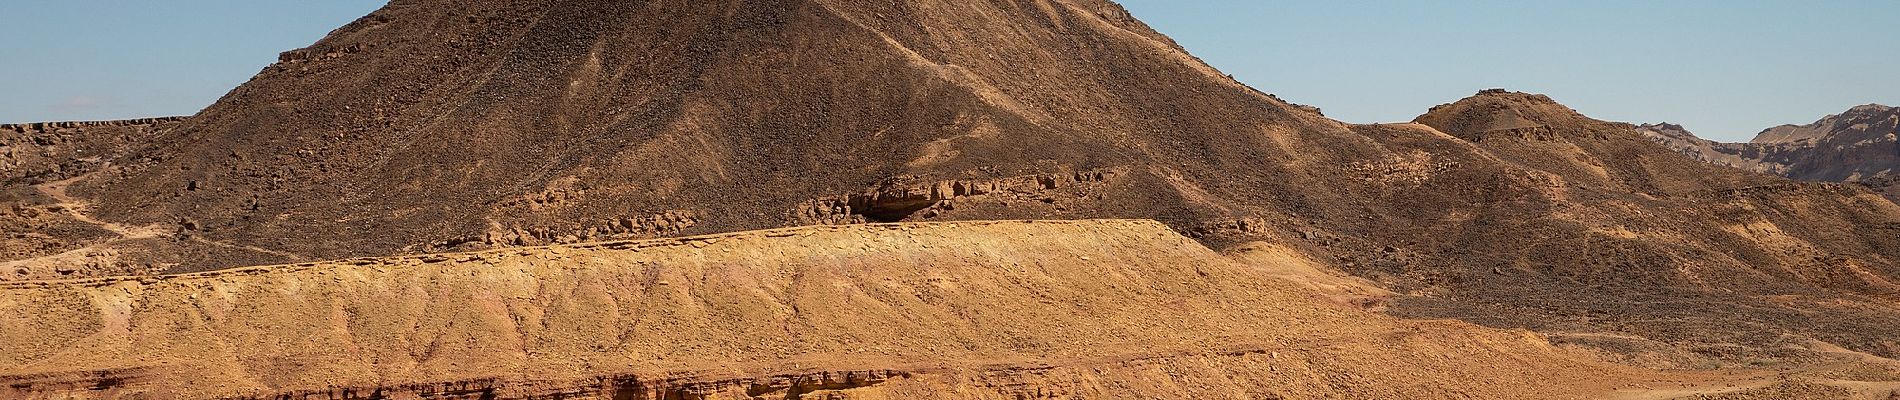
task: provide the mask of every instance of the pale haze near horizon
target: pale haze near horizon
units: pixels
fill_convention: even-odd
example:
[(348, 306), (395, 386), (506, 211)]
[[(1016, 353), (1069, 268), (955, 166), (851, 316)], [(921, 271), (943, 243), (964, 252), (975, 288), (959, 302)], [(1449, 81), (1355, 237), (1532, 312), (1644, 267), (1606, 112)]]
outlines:
[[(1770, 125), (1807, 123), (1867, 102), (1900, 106), (1899, 29), (1887, 28), (1900, 13), (1900, 1), (1715, 1), (1711, 0), (1550, 2), (1544, 1), (1354, 1), (1272, 2), (1253, 0), (1124, 0), (1133, 13), (1218, 68), (1255, 87), (1294, 102), (1322, 107), (1331, 118), (1360, 123), (1407, 121), (1431, 107), (1495, 87), (1546, 94), (1595, 118), (1620, 121), (1681, 123), (1706, 138), (1743, 142)], [(43, 1), (5, 0), (0, 13), (14, 17), (0, 32), (0, 50), (11, 56), (0, 60), (0, 122), (116, 119), (193, 114), (276, 60), (277, 53), (304, 46), (385, 3), (377, 0), (185, 0), (162, 2)]]

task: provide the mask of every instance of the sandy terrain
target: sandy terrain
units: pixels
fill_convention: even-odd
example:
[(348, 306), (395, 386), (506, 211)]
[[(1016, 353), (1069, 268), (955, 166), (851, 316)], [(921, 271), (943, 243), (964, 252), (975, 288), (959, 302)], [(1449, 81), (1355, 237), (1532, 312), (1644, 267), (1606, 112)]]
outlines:
[(0, 343), (1, 397), (209, 397), (374, 391), (420, 395), (455, 390), (518, 396), (563, 392), (606, 397), (634, 393), (652, 399), (674, 392), (713, 396), (842, 393), (854, 398), (1154, 397), (1245, 398), (1460, 398), (1587, 397), (1654, 378), (1651, 373), (1605, 364), (1549, 345), (1535, 334), (1485, 329), (1457, 322), (1402, 321), (1334, 304), (1300, 286), (1268, 278), (1265, 268), (1234, 262), (1151, 221), (1077, 221), (1073, 222), (983, 222), (804, 228), (663, 240), (263, 267), (183, 276), (10, 283), (0, 287), (0, 326), (12, 339)]

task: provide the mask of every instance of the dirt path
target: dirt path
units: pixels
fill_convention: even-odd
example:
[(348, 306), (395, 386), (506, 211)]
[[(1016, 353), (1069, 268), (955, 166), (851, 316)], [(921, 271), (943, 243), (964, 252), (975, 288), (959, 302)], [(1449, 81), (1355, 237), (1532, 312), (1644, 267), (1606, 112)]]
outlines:
[(129, 227), (120, 224), (101, 221), (93, 218), (89, 215), (90, 203), (83, 200), (72, 197), (67, 190), (72, 184), (90, 175), (80, 176), (34, 186), (38, 191), (55, 201), (65, 214), (80, 222), (97, 226), (120, 236), (117, 240), (129, 240), (160, 237), (165, 236), (163, 228), (157, 225), (142, 227)]
[[(34, 186), (37, 190), (49, 198), (70, 217), (79, 222), (97, 226), (120, 236), (104, 243), (75, 251), (81, 251), (122, 241), (176, 236), (162, 224), (137, 227), (97, 220), (89, 215), (91, 204), (84, 200), (73, 197), (68, 192), (68, 187), (91, 174), (76, 177)], [(199, 236), (192, 236), (188, 240), (197, 243), (213, 246), (267, 254), (285, 258), (293, 262), (304, 261), (306, 258), (296, 254), (254, 246), (234, 244), (224, 241), (213, 240)]]

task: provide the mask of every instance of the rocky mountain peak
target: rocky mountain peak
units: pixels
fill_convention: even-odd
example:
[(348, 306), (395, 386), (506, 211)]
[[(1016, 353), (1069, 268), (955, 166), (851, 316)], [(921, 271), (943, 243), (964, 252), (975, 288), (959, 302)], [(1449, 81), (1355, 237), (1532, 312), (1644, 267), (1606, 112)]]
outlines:
[(1659, 123), (1647, 123), (1638, 125), (1639, 128), (1650, 129), (1669, 131), (1689, 132), (1683, 125), (1667, 122), (1661, 122)]
[(1874, 103), (1857, 106), (1849, 110), (1849, 113), (1893, 113), (1900, 112), (1900, 107), (1895, 107)]
[(1428, 112), (1416, 118), (1415, 122), (1427, 125), (1444, 132), (1467, 140), (1476, 141), (1497, 137), (1512, 137), (1552, 140), (1562, 135), (1558, 130), (1568, 130), (1590, 119), (1545, 95), (1510, 91), (1505, 89), (1487, 89), (1465, 99), (1431, 108)]
[(1788, 145), (1815, 146), (1833, 142), (1858, 142), (1893, 134), (1900, 129), (1900, 109), (1878, 104), (1868, 104), (1854, 107), (1840, 114), (1829, 115), (1812, 123), (1803, 125), (1783, 125), (1767, 129), (1760, 133), (1751, 143)]

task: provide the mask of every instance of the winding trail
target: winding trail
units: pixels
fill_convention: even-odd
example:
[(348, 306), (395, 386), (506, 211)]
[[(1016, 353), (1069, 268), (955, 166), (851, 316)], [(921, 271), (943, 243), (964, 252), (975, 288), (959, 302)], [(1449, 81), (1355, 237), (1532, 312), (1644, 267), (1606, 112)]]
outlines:
[[(89, 202), (74, 197), (67, 191), (71, 185), (91, 174), (89, 174), (34, 186), (38, 191), (54, 201), (63, 212), (76, 221), (100, 227), (119, 236), (118, 238), (76, 250), (82, 251), (123, 241), (170, 237), (176, 237), (175, 233), (170, 233), (163, 224), (158, 224), (136, 227), (94, 219), (88, 212), (91, 206)], [(308, 260), (303, 256), (282, 251), (247, 245), (243, 245), (210, 239), (195, 235), (185, 239), (193, 242), (213, 246), (267, 254), (285, 258), (292, 262), (298, 262)]]
[(129, 240), (161, 237), (165, 236), (162, 227), (156, 225), (134, 228), (119, 224), (101, 221), (93, 218), (85, 211), (90, 209), (90, 203), (83, 200), (72, 197), (67, 190), (71, 185), (89, 174), (63, 180), (36, 185), (35, 189), (55, 201), (56, 205), (66, 214), (77, 221), (97, 226), (120, 236), (117, 240)]

